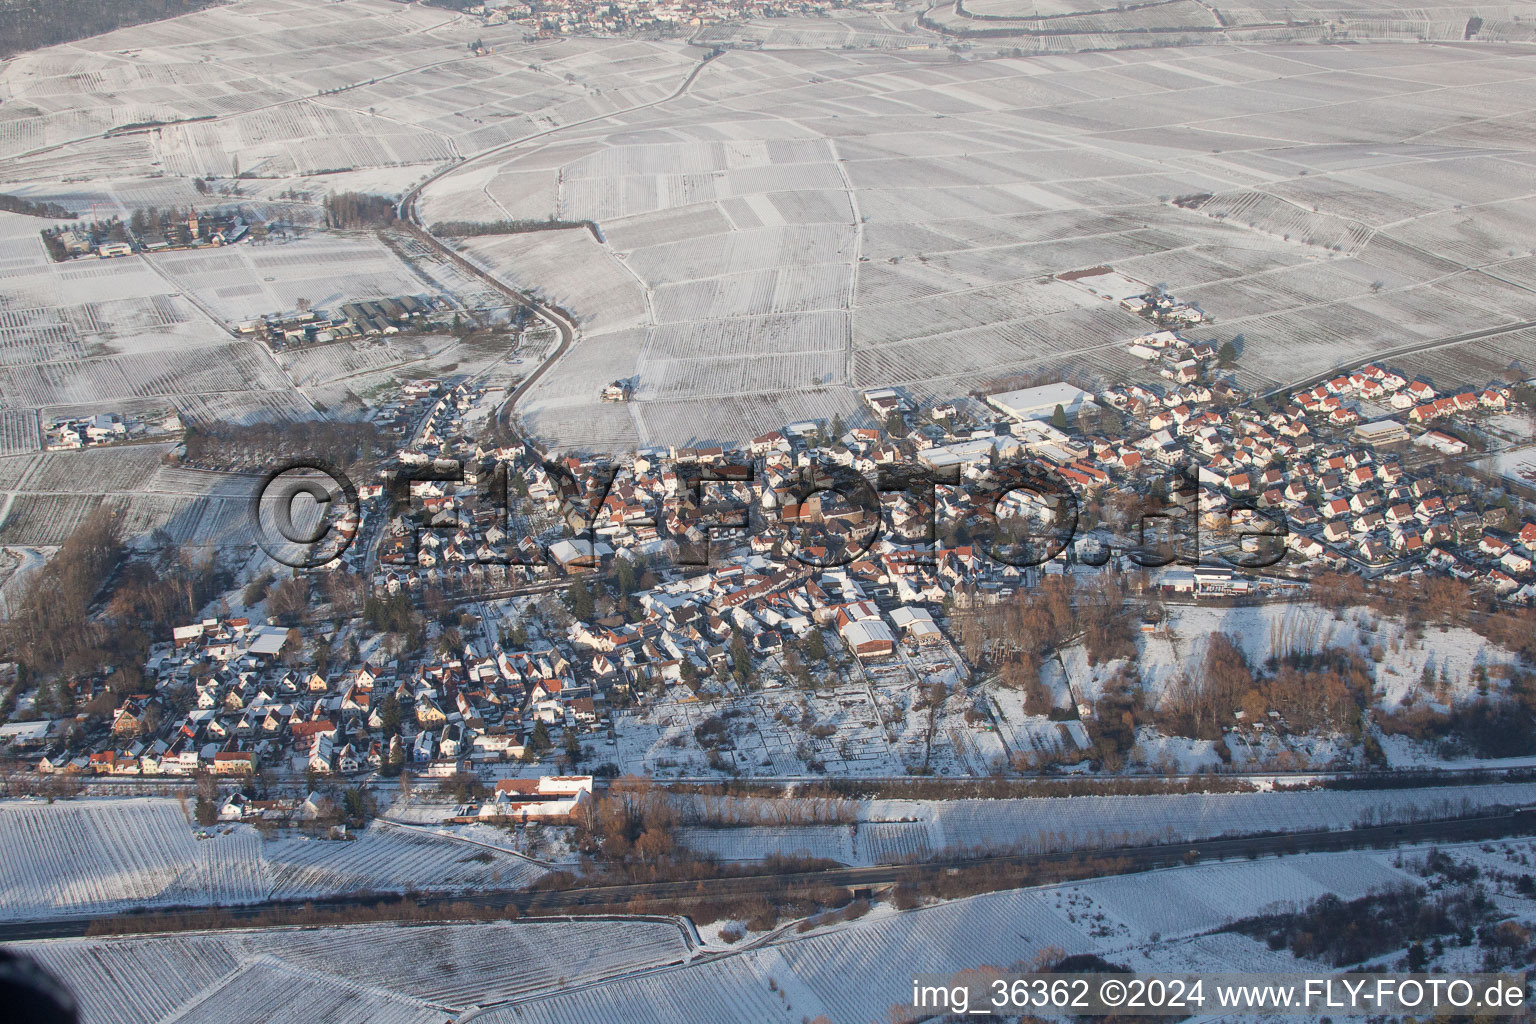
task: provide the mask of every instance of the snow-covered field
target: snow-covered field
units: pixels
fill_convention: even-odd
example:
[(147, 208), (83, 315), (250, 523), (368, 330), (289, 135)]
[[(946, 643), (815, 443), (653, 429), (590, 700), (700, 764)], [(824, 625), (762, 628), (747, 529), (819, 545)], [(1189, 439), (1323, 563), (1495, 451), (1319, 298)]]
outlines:
[[(1328, 7), (1339, 38), (1386, 41), (1367, 47), (1321, 47), (1322, 25), (1285, 26), (1289, 13), (1246, 7), (1219, 25), (1206, 7), (1184, 0), (1121, 11), (1019, 15), (1003, 0), (980, 22), (946, 10), (932, 15), (956, 31), (984, 24), (1020, 31), (954, 54), (908, 11), (716, 25), (699, 38), (737, 41), (683, 88), (703, 51), (679, 41), (574, 38), (524, 43), (522, 29), (412, 4), (242, 0), (195, 14), (22, 55), (0, 71), (0, 184), (101, 215), (196, 202), (191, 177), (245, 173), (240, 199), (270, 217), (346, 187), (396, 194), (453, 160), (465, 161), (421, 196), (425, 222), (557, 218), (599, 228), (465, 239), (464, 251), (502, 277), (563, 303), (582, 320), (583, 338), (527, 397), (524, 422), (555, 445), (621, 449), (645, 443), (741, 440), (799, 418), (862, 419), (859, 389), (899, 384), (920, 402), (1037, 370), (1106, 378), (1148, 373), (1123, 347), (1143, 322), (1055, 274), (1107, 265), (1125, 282), (1161, 283), (1215, 319), (1192, 336), (1249, 339), (1237, 372), (1247, 385), (1275, 384), (1380, 351), (1531, 318), (1528, 168), (1536, 143), (1519, 129), (1533, 70), (1496, 40), (1531, 38), (1512, 8), (1476, 8), (1483, 30), (1465, 43), (1470, 6), (1419, 17), (1356, 3)], [(213, 388), (196, 358), (167, 371), (160, 356), (206, 335), (208, 309), (225, 318), (327, 298), (390, 293), (448, 268), (404, 265), (367, 236), (126, 261), (118, 267), (43, 264), (34, 219), (1, 215), (0, 395), (9, 409), (172, 391), (236, 395), (191, 416), (303, 413), (272, 404), (287, 383), (258, 377)], [(1487, 339), (1489, 373), (1526, 358), (1529, 338)], [(596, 395), (606, 381), (636, 376), (636, 401), (605, 409)], [(0, 452), (34, 445), (26, 418), (0, 425)], [(148, 120), (167, 124), (145, 134), (102, 134)], [(208, 354), (252, 374), (233, 352), (207, 344)], [(133, 351), (88, 351), (127, 336)], [(1205, 34), (1147, 36), (1188, 24)], [(1454, 372), (1428, 352), (1430, 377)], [(475, 57), (466, 45), (479, 38), (495, 52)]]
[(163, 936), (57, 940), (15, 944), (66, 980), (83, 1005), (83, 1024), (138, 1024), (159, 1019), (293, 1022), (297, 1024), (357, 1024), (379, 1020), (411, 1024), (435, 1024), (465, 1008), (572, 986), (639, 969), (686, 960), (692, 945), (686, 928), (655, 919), (414, 926), (360, 926), (180, 934)]
[(225, 905), (359, 892), (450, 891), (523, 887), (545, 872), (534, 863), (504, 850), (378, 821), (349, 842), (292, 837), (265, 839), (251, 826), (225, 824), (209, 829), (193, 828), (179, 801), (167, 798), (65, 800), (51, 804), (34, 801), (0, 801), (0, 917), (26, 919), (114, 913), (135, 907)]
[(1065, 954), (1095, 952), (1114, 957), (1140, 952), (1165, 969), (1198, 963), (1225, 970), (1301, 970), (1308, 966), (1239, 936), (1200, 936), (1213, 927), (1278, 904), (1301, 904), (1329, 892), (1347, 900), (1415, 877), (1395, 866), (1396, 853), (1353, 852), (1213, 864), (979, 896), (903, 913), (881, 914), (804, 937), (791, 935), (767, 945), (716, 959), (602, 983), (582, 990), (517, 1000), (469, 1018), (480, 1022), (562, 1024), (634, 1019), (635, 1007), (643, 1007), (644, 1018), (691, 1024), (756, 1024), (824, 1019), (844, 1024), (887, 1022), (892, 1006), (909, 1005), (913, 976), (922, 973), (952, 974), (967, 967), (1026, 965), (1047, 947)]
[(152, 409), (178, 412), (192, 423), (216, 419), (239, 422), (258, 416), (300, 419), (315, 415), (312, 406), (293, 390), (292, 383), (255, 342), (234, 340), (148, 258), (51, 264), (36, 232), (48, 222), (6, 213), (0, 215), (0, 408), (0, 456), (39, 449), (39, 418)]
[[(1262, 65), (1224, 46), (952, 63), (926, 52), (731, 50), (711, 64), (680, 99), (533, 139), (434, 183), (423, 200), (433, 219), (587, 218), (601, 225), (603, 242), (574, 229), (568, 239), (478, 238), (468, 246), (488, 267), (568, 299), (588, 337), (530, 394), (526, 414), (540, 430), (576, 422), (575, 404), (597, 413), (596, 378), (638, 376), (635, 404), (625, 411), (642, 443), (738, 440), (783, 422), (784, 402), (814, 398), (821, 417), (857, 412), (856, 389), (900, 384), (917, 399), (958, 394), (1005, 374), (1056, 368), (1105, 378), (1139, 373), (1121, 344), (1142, 322), (1053, 274), (1105, 264), (1129, 281), (1164, 284), (1215, 318), (1195, 336), (1251, 340), (1238, 372), (1249, 385), (1277, 383), (1411, 342), (1528, 318), (1534, 309), (1523, 286), (1479, 277), (1477, 269), (1520, 255), (1519, 228), (1530, 217), (1510, 159), (1489, 126), (1517, 113), (1517, 99), (1482, 109), (1483, 74), (1530, 76), (1496, 49), (1377, 46), (1348, 55), (1309, 46), (1273, 46)], [(555, 443), (598, 445), (631, 437), (612, 429)], [(1423, 91), (1437, 95), (1428, 124), (1417, 117)], [(1180, 208), (1169, 200), (1194, 194), (1210, 198)], [(1456, 290), (1450, 305), (1431, 291)]]
[[(39, 941), (18, 946), (66, 979), (82, 999), (85, 1024), (130, 1024), (157, 1019), (351, 1024), (371, 1020), (432, 1024), (447, 1018), (504, 1024), (653, 1020), (738, 1024), (822, 1019), (847, 1024), (887, 1022), (889, 1008), (908, 1001), (915, 973), (953, 974), (969, 967), (1023, 968), (1039, 954), (1095, 953), (1144, 971), (1303, 971), (1319, 967), (1244, 936), (1211, 930), (1256, 913), (1298, 907), (1329, 892), (1347, 901), (1391, 885), (1422, 883), (1405, 864), (1423, 850), (1312, 854), (1214, 863), (982, 895), (898, 913), (883, 904), (861, 920), (778, 936), (754, 947), (702, 958), (687, 926), (668, 920), (573, 920), (500, 924), (338, 927)], [(1529, 861), (1530, 840), (1444, 848), (1452, 855), (1500, 872)]]
[[(0, 71), (0, 184), (99, 215), (198, 202), (191, 177), (246, 175), (238, 198), (271, 217), (346, 187), (397, 194), (452, 160), (465, 162), (422, 195), (425, 221), (563, 218), (599, 228), (466, 239), (465, 252), (501, 276), (565, 304), (581, 318), (584, 338), (528, 396), (524, 422), (557, 446), (607, 447), (742, 439), (804, 417), (861, 420), (860, 388), (899, 384), (916, 400), (959, 395), (1004, 376), (1041, 371), (1112, 377), (1145, 373), (1122, 345), (1143, 323), (1055, 274), (1104, 265), (1126, 282), (1161, 283), (1215, 318), (1193, 336), (1249, 339), (1238, 372), (1248, 385), (1273, 384), (1404, 345), (1531, 317), (1527, 168), (1536, 145), (1520, 128), (1532, 69), (1499, 40), (1530, 40), (1516, 7), (1458, 6), (1408, 14), (1371, 4), (1338, 4), (1293, 26), (1290, 9), (1239, 8), (1220, 19), (1188, 0), (1079, 14), (1058, 2), (1047, 13), (995, 0), (981, 22), (949, 10), (929, 13), (953, 32), (987, 26), (1020, 33), (976, 42), (961, 56), (911, 12), (854, 12), (713, 26), (699, 40), (737, 40), (682, 89), (703, 51), (679, 41), (577, 38), (524, 42), (522, 29), (412, 4), (242, 0), (191, 15), (21, 55)], [(311, 300), (394, 292), (421, 278), (367, 237), (134, 260), (115, 267), (41, 264), (34, 219), (1, 215), (0, 399), (21, 408), (144, 392), (167, 375), (155, 357), (205, 333), (208, 309), (225, 318)], [(257, 415), (282, 388), (258, 379), (215, 389), (198, 379), (177, 382), (180, 392), (239, 391), (242, 396), (192, 415)], [(1530, 339), (1489, 339), (1491, 373), (1524, 358)], [(597, 401), (602, 383), (637, 376), (636, 401), (616, 410)], [(33, 445), (26, 419), (0, 425), (0, 452)], [(114, 337), (133, 337), (134, 352), (88, 353)], [(1311, 46), (1324, 37), (1377, 41), (1369, 47)], [(166, 122), (154, 132), (103, 134), (142, 122)]]
[(871, 800), (858, 806), (858, 826), (755, 826), (683, 829), (680, 838), (685, 844), (726, 861), (753, 861), (775, 854), (828, 858), (849, 864), (898, 863), (928, 858), (942, 851), (1015, 851), (1028, 853), (1191, 841), (1230, 835), (1348, 829), (1358, 826), (1462, 815), (1486, 808), (1524, 806), (1536, 800), (1536, 784), (1513, 784), (1390, 790), (1341, 790), (943, 801)]
[(0, 510), (7, 510), (0, 524), (0, 541), (25, 545), (58, 545), (93, 508), (105, 500), (126, 510), (125, 535), (131, 539), (163, 528), (176, 543), (240, 545), (252, 542), (247, 512), (256, 477), (179, 469), (163, 464), (173, 445), (168, 442), (117, 448), (101, 448), (0, 458)]
[(423, 285), (380, 240), (363, 234), (325, 234), (309, 235), (292, 241), (237, 245), (213, 251), (203, 250), (163, 254), (152, 257), (156, 269), (178, 286), (201, 298), (209, 309), (228, 324), (294, 309), (302, 297), (318, 308), (333, 310), (344, 302), (422, 293)]

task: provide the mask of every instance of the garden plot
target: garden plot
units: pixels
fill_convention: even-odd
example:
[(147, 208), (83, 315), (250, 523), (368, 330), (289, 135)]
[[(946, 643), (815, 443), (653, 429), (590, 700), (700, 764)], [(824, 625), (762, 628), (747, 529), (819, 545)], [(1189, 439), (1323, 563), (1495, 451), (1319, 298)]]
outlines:
[(1051, 707), (1026, 706), (1020, 692), (991, 683), (982, 689), (982, 696), (991, 712), (1002, 742), (1013, 757), (1022, 756), (1028, 761), (1036, 757), (1055, 758), (1091, 748), (1083, 722), (1052, 720), (1052, 711), (1071, 709), (1075, 704), (1066, 673), (1059, 659), (1040, 665), (1040, 682), (1053, 697)]
[[(874, 693), (895, 754), (905, 772), (927, 771), (939, 775), (986, 775), (1005, 767), (1010, 760), (1007, 741), (985, 721), (976, 697), (960, 687), (961, 673), (945, 651), (931, 651), (912, 656), (899, 648), (897, 660), (860, 666), (861, 672)], [(931, 687), (940, 683), (949, 689), (948, 695), (937, 705), (931, 704)]]
[[(857, 684), (845, 684), (813, 692), (785, 688), (765, 689), (743, 696), (706, 701), (694, 699), (672, 700), (622, 715), (616, 726), (618, 740), (615, 755), (622, 772), (690, 776), (729, 770), (747, 776), (884, 775), (899, 771), (866, 690)], [(719, 719), (725, 729), (722, 742), (710, 746), (718, 760), (712, 761), (699, 738), (702, 726)]]

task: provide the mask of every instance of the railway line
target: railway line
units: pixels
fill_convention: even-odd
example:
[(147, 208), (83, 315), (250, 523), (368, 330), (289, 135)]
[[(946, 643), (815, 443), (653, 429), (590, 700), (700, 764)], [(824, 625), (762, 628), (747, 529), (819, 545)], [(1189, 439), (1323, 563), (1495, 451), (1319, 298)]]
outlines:
[[(438, 912), (450, 919), (467, 904), (490, 910), (545, 915), (585, 908), (602, 908), (610, 913), (638, 901), (654, 914), (656, 904), (786, 893), (821, 887), (872, 889), (903, 883), (918, 885), (971, 868), (1017, 872), (1018, 888), (1051, 881), (1051, 867), (1065, 867), (1082, 861), (1082, 850), (1042, 855), (961, 856), (916, 864), (885, 865), (621, 884), (571, 884), (561, 888), (484, 891), (476, 893), (421, 893), (401, 898), (419, 911)], [(1506, 813), (1325, 831), (1246, 836), (1096, 850), (1093, 856), (1118, 860), (1132, 873), (1205, 861), (1443, 842), (1472, 842), (1536, 834), (1536, 807)], [(177, 915), (181, 931), (256, 921), (272, 913), (304, 909), (339, 910), (377, 906), (385, 897), (373, 893), (299, 902), (273, 901), (226, 908), (166, 908), (160, 912)], [(0, 923), (0, 942), (82, 936), (100, 932), (101, 926), (133, 921), (142, 915), (130, 914), (99, 918), (76, 917)]]

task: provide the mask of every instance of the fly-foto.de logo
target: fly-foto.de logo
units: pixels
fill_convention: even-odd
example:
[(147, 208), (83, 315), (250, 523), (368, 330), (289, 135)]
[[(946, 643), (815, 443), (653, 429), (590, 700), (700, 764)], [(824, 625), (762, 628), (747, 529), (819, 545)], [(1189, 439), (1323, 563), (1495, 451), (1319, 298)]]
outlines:
[[(481, 565), (530, 566), (548, 563), (553, 540), (541, 529), (542, 544), (526, 526), (540, 515), (557, 517), (580, 553), (576, 563), (596, 567), (601, 540), (618, 516), (629, 530), (645, 529), (668, 541), (673, 565), (709, 566), (712, 548), (771, 537), (785, 556), (810, 570), (851, 564), (886, 537), (915, 562), (933, 561), (941, 549), (963, 547), (1004, 566), (1031, 568), (1064, 556), (1075, 563), (1100, 566), (1121, 557), (1140, 567), (1199, 564), (1203, 558), (1246, 570), (1271, 567), (1284, 559), (1288, 529), (1278, 511), (1239, 507), (1224, 511), (1225, 530), (1202, 532), (1197, 485), (1189, 469), (1177, 466), (1135, 497), (1135, 514), (1114, 524), (1086, 509), (1068, 476), (1047, 462), (1005, 461), (967, 478), (955, 467), (883, 466), (873, 479), (850, 467), (815, 463), (769, 478), (754, 462), (672, 465), (664, 475), (673, 481), (668, 495), (651, 510), (616, 500), (622, 467), (608, 462), (583, 467), (580, 476), (565, 462), (542, 460), (537, 469), (546, 486), (536, 496), (506, 462), (442, 460), (389, 470), (361, 493), (343, 471), (320, 460), (299, 460), (265, 475), (252, 497), (251, 517), (259, 546), (277, 562), (302, 569), (326, 565), (346, 554), (367, 524), (380, 530), (380, 558), (398, 564), (417, 564), (432, 535), (474, 533), (468, 558)], [(899, 529), (891, 522), (893, 505), (903, 510)]]

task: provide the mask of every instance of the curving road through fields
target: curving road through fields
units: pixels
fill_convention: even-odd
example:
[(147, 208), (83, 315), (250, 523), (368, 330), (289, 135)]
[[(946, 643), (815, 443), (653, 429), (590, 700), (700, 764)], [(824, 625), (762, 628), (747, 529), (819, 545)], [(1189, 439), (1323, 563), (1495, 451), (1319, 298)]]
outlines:
[(397, 217), (406, 231), (422, 244), (430, 248), (462, 270), (481, 280), (515, 304), (525, 308), (558, 332), (559, 343), (510, 393), (496, 414), (498, 422), (510, 431), (516, 405), (549, 369), (569, 351), (576, 337), (576, 326), (570, 314), (551, 304), (542, 302), (508, 284), (466, 258), (429, 231), (420, 219), (417, 203), (424, 191), (433, 184), (469, 166), (532, 141), (545, 138), (567, 130), (667, 103), (686, 94), (703, 70), (722, 51), (712, 50), (695, 65), (674, 92), (660, 99), (550, 128), (503, 143), (467, 157), (432, 173), (404, 194), (397, 205)]

